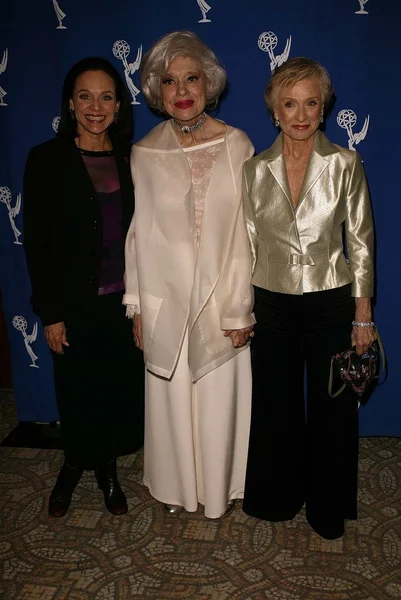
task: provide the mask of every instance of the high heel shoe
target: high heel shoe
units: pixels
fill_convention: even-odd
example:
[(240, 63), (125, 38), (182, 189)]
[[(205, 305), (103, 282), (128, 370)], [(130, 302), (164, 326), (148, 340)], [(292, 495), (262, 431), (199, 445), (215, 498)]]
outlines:
[(56, 483), (50, 495), (48, 506), (48, 513), (50, 516), (59, 518), (65, 516), (70, 505), (73, 493), (83, 473), (83, 468), (79, 467), (80, 466), (73, 467), (65, 460), (58, 475)]
[(231, 514), (235, 506), (235, 500), (229, 500), (227, 504), (227, 507), (225, 511), (222, 515), (222, 517), (225, 517)]
[(116, 458), (111, 461), (102, 463), (99, 467), (95, 469), (95, 476), (97, 480), (99, 489), (103, 491), (105, 506), (110, 513), (114, 515), (121, 515), (127, 513), (128, 507), (126, 497), (121, 487), (117, 477), (117, 471)]
[(164, 503), (164, 508), (167, 513), (171, 515), (179, 514), (181, 512), (183, 508), (181, 505), (165, 504)]

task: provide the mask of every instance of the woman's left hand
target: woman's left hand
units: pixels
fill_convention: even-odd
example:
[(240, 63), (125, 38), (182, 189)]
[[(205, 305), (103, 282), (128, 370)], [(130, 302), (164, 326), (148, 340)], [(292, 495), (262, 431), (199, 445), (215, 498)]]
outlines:
[(360, 355), (367, 351), (373, 341), (377, 339), (377, 335), (376, 331), (374, 327), (369, 327), (353, 326), (351, 337), (352, 346), (356, 346), (356, 351), (358, 355)]
[(247, 343), (249, 338), (253, 336), (253, 326), (249, 326), (249, 327), (241, 329), (229, 330), (224, 330), (224, 337), (230, 337), (232, 341), (233, 347), (242, 347)]
[[(377, 339), (376, 329), (374, 327), (362, 326), (355, 326), (354, 324), (351, 335), (351, 340), (352, 346), (356, 346), (356, 351), (358, 355), (360, 355), (367, 351), (372, 342)], [(355, 314), (355, 322), (359, 322), (368, 323), (372, 322), (371, 298), (365, 297), (356, 297), (355, 300), (356, 309)]]

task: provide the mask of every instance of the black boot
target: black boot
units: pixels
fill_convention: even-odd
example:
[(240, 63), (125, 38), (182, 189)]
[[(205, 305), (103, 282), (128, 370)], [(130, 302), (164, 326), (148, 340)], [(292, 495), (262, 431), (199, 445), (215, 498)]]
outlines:
[(125, 514), (128, 510), (126, 497), (120, 486), (117, 476), (116, 463), (116, 459), (114, 459), (109, 462), (103, 462), (99, 467), (95, 469), (95, 474), (99, 487), (103, 492), (106, 509), (113, 515), (118, 515)]
[(53, 517), (62, 517), (66, 514), (71, 503), (72, 495), (83, 473), (83, 469), (79, 466), (71, 467), (65, 459), (49, 499), (48, 510), (49, 515)]

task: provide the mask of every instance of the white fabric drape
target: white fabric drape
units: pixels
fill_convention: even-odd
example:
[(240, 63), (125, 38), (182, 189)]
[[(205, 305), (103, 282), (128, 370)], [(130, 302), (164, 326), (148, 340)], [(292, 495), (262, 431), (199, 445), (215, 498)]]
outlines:
[(195, 382), (192, 382), (188, 366), (188, 342), (186, 334), (175, 372), (170, 381), (146, 371), (144, 482), (155, 499), (168, 504), (182, 505), (189, 512), (197, 511), (198, 503), (205, 505), (205, 517), (217, 518), (225, 512), (228, 500), (243, 498), (250, 422), (251, 396), (251, 373), (249, 348)]

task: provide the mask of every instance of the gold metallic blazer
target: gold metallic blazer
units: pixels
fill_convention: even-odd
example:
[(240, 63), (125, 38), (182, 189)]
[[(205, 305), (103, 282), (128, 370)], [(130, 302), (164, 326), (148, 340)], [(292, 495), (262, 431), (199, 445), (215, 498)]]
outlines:
[[(310, 157), (296, 210), (293, 208), (282, 147), (282, 133), (270, 148), (245, 163), (243, 192), (245, 213), (253, 260), (253, 284), (272, 291), (289, 294), (300, 294), (340, 287), (352, 282), (352, 295), (356, 297), (371, 297), (373, 293), (374, 268), (373, 263), (374, 232), (368, 188), (361, 160), (358, 153), (331, 143), (321, 132), (317, 130), (313, 150)], [(344, 232), (348, 261), (344, 253)]]

